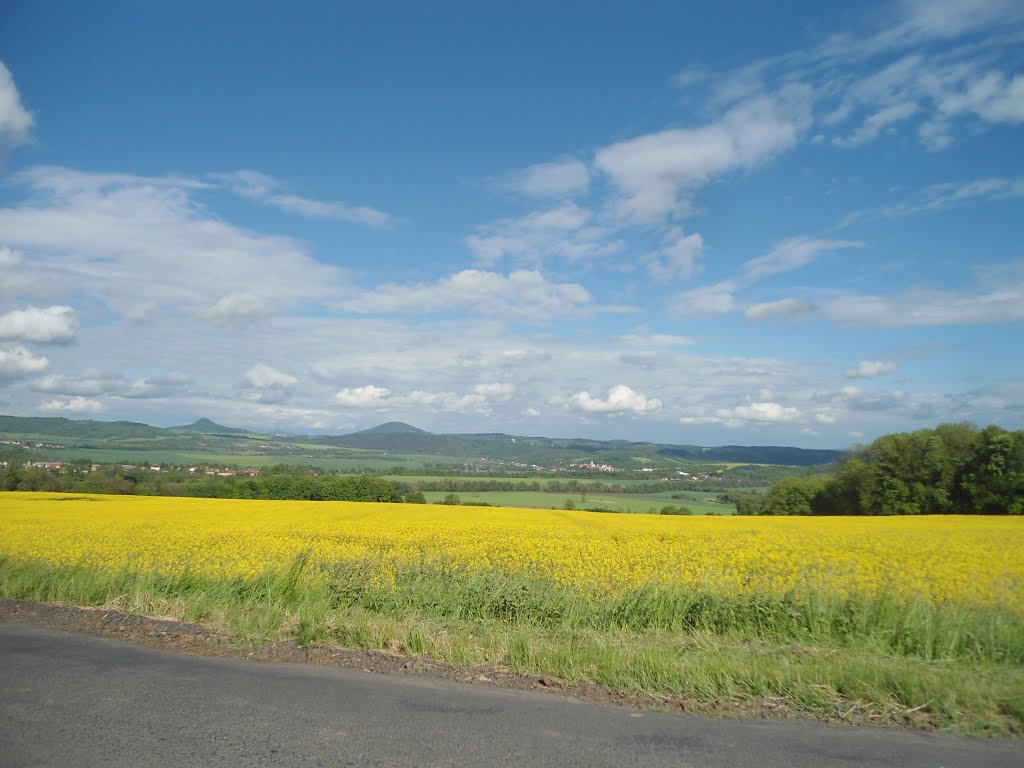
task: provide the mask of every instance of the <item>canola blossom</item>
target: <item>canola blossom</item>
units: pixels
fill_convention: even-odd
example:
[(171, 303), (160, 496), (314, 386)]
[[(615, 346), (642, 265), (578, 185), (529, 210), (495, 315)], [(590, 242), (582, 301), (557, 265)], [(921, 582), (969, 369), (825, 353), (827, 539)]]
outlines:
[(284, 569), (304, 552), (310, 555), (309, 576), (346, 564), (371, 564), (381, 584), (386, 586), (401, 568), (441, 567), (455, 574), (482, 570), (546, 578), (599, 599), (649, 584), (707, 589), (733, 594), (782, 594), (804, 590), (828, 591), (842, 596), (887, 594), (942, 603), (991, 605), (1024, 614), (1024, 518), (976, 516), (850, 517), (669, 517), (481, 507), (343, 502), (320, 502), (0, 493), (0, 556), (58, 564), (162, 574), (196, 573), (213, 578), (243, 578)]

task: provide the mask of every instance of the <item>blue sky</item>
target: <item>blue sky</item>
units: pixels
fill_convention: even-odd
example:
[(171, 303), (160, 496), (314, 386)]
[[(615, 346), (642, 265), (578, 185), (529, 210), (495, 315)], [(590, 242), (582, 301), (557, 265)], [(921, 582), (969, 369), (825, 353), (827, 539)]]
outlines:
[(697, 9), (681, 3), (486, 2), (348, 3), (195, 2), (7, 3), (0, 12), (0, 413), (133, 420), (168, 426), (207, 416), (228, 424), (276, 431), (345, 432), (399, 419), (436, 432), (502, 432), (706, 444), (783, 444), (833, 448), (952, 420), (1024, 428), (1024, 251), (1024, 6), (1013, 0), (917, 0), (897, 3), (721, 2)]

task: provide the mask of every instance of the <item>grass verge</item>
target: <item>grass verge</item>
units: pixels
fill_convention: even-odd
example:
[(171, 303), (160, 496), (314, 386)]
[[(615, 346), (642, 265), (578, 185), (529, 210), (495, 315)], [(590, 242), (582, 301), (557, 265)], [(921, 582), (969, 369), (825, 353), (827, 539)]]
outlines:
[(486, 664), (655, 695), (683, 695), (699, 702), (786, 701), (788, 710), (819, 717), (860, 722), (915, 722), (961, 733), (1003, 735), (1024, 735), (1024, 617), (992, 609), (935, 606), (887, 597), (843, 600), (819, 594), (741, 597), (650, 586), (613, 599), (598, 600), (537, 578), (489, 573), (466, 574), (441, 567), (409, 568), (382, 585), (374, 563), (352, 563), (309, 574), (307, 557), (299, 557), (288, 569), (254, 578), (218, 581), (192, 574), (164, 576), (0, 559), (0, 598), (89, 606), (114, 606), (127, 611), (205, 623), (227, 631), (241, 643), (252, 644), (281, 639), (397, 652), (460, 664)]

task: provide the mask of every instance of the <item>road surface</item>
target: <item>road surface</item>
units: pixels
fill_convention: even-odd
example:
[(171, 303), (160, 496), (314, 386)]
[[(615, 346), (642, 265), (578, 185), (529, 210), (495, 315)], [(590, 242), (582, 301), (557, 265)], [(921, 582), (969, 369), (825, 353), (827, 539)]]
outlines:
[(507, 766), (661, 766), (713, 768), (818, 768), (866, 766), (1006, 768), (1024, 766), (1024, 742), (964, 739), (947, 735), (864, 728), (842, 728), (804, 722), (712, 720), (682, 715), (642, 712), (543, 694), (294, 664), (268, 664), (176, 654), (86, 635), (68, 634), (29, 625), (0, 624), (0, 766), (133, 766)]

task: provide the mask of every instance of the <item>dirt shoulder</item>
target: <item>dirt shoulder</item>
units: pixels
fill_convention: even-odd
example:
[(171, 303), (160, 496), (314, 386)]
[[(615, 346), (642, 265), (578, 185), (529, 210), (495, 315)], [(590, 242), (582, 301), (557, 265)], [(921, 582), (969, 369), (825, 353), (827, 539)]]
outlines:
[(671, 711), (710, 716), (761, 719), (811, 719), (838, 724), (880, 725), (935, 730), (935, 724), (926, 712), (892, 712), (885, 715), (869, 712), (852, 702), (832, 716), (806, 712), (784, 697), (752, 701), (700, 701), (686, 697), (631, 693), (590, 683), (571, 683), (550, 676), (522, 674), (490, 666), (458, 666), (432, 660), (379, 651), (314, 645), (303, 646), (291, 641), (272, 642), (256, 646), (243, 645), (229, 635), (212, 627), (165, 618), (144, 616), (107, 608), (90, 608), (24, 601), (0, 600), (0, 622), (30, 624), (56, 630), (107, 637), (161, 650), (206, 656), (231, 658), (257, 662), (288, 662), (359, 670), (386, 675), (411, 675), (468, 684), (523, 690), (535, 690), (578, 699), (645, 710)]

